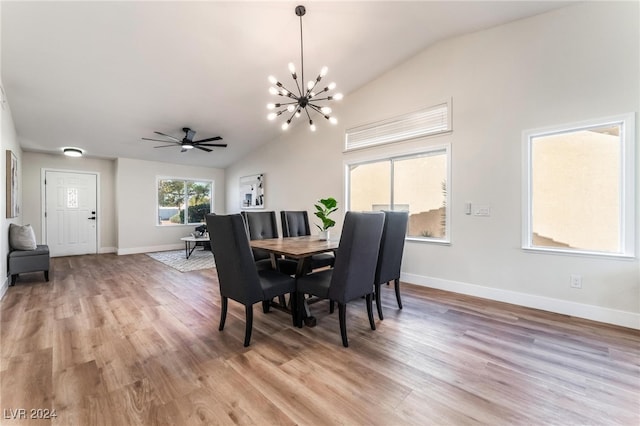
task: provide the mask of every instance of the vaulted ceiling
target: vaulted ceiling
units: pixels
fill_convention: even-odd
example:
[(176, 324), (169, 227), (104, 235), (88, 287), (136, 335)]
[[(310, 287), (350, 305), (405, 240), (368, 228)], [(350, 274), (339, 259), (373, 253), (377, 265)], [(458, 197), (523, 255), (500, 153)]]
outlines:
[[(2, 80), (21, 146), (28, 151), (60, 153), (63, 146), (81, 147), (88, 156), (107, 158), (123, 157), (201, 166), (226, 167), (256, 147), (275, 138), (282, 132), (279, 124), (267, 120), (266, 104), (273, 101), (267, 76), (274, 75), (289, 81), (287, 63), (300, 61), (299, 19), (293, 11), (300, 2), (281, 1), (135, 2), (131, 1), (27, 2), (1, 2)], [(439, 40), (479, 30), (567, 5), (571, 2), (509, 1), (405, 1), (307, 1), (303, 20), (305, 74), (313, 78), (324, 64), (330, 68), (326, 80), (336, 82), (347, 103), (349, 93)], [(179, 147), (153, 148), (160, 144), (140, 139), (157, 137), (154, 130), (182, 139), (184, 126), (197, 131), (195, 140), (220, 135), (229, 146), (208, 152), (193, 150), (181, 153)], [(331, 124), (318, 119), (318, 131)]]

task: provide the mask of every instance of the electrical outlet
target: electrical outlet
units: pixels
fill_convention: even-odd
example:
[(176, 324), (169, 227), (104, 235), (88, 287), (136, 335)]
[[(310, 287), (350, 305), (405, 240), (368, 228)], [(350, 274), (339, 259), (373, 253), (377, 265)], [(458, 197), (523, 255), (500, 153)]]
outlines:
[(570, 274), (570, 287), (572, 288), (581, 289), (582, 287), (582, 279), (581, 275), (574, 274)]
[(490, 216), (490, 206), (486, 205), (479, 205), (474, 207), (474, 216)]

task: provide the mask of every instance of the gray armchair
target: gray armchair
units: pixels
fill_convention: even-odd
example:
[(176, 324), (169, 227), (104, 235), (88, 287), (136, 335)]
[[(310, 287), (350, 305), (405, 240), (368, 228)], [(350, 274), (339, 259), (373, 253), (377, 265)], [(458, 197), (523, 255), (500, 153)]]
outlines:
[(11, 278), (11, 286), (15, 285), (18, 275), (24, 273), (37, 272), (44, 271), (45, 281), (49, 282), (50, 256), (48, 245), (36, 245), (35, 237), (31, 228), (29, 225), (21, 226), (10, 223), (9, 232), (9, 252), (7, 256), (8, 264), (7, 273)]

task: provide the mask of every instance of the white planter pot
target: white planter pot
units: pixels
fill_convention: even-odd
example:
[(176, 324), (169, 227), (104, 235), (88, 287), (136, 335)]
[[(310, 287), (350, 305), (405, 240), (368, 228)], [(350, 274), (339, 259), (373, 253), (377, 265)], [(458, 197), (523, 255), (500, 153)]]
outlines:
[(322, 240), (329, 240), (330, 236), (330, 231), (328, 230), (324, 230), (326, 231), (320, 231), (319, 235), (319, 239)]

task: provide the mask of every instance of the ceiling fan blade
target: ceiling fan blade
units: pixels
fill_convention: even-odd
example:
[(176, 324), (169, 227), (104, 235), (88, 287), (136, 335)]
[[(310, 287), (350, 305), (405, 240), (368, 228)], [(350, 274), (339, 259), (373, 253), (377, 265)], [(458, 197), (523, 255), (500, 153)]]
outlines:
[(173, 147), (177, 145), (175, 144), (170, 144), (172, 145), (167, 145), (155, 146), (154, 148), (170, 147)]
[(192, 141), (194, 136), (195, 136), (196, 132), (190, 129), (188, 129), (184, 132), (186, 132), (185, 139), (188, 141)]
[[(154, 139), (148, 138), (140, 138), (143, 140), (154, 141), (168, 143), (174, 143), (174, 142), (165, 140)], [(175, 142), (176, 143), (181, 143), (179, 142)]]
[(207, 148), (205, 148), (200, 145), (194, 145), (194, 149), (195, 148), (208, 152), (212, 152), (212, 150)]
[(193, 146), (199, 146), (216, 147), (227, 147), (227, 144), (197, 144), (193, 143), (196, 144)]
[(180, 140), (172, 136), (156, 131), (153, 132), (155, 133), (164, 136), (173, 140), (177, 142), (181, 142)]
[(217, 140), (221, 140), (223, 138), (219, 136), (217, 136), (215, 137), (209, 138), (197, 141), (194, 141), (194, 143), (199, 143), (213, 141)]

